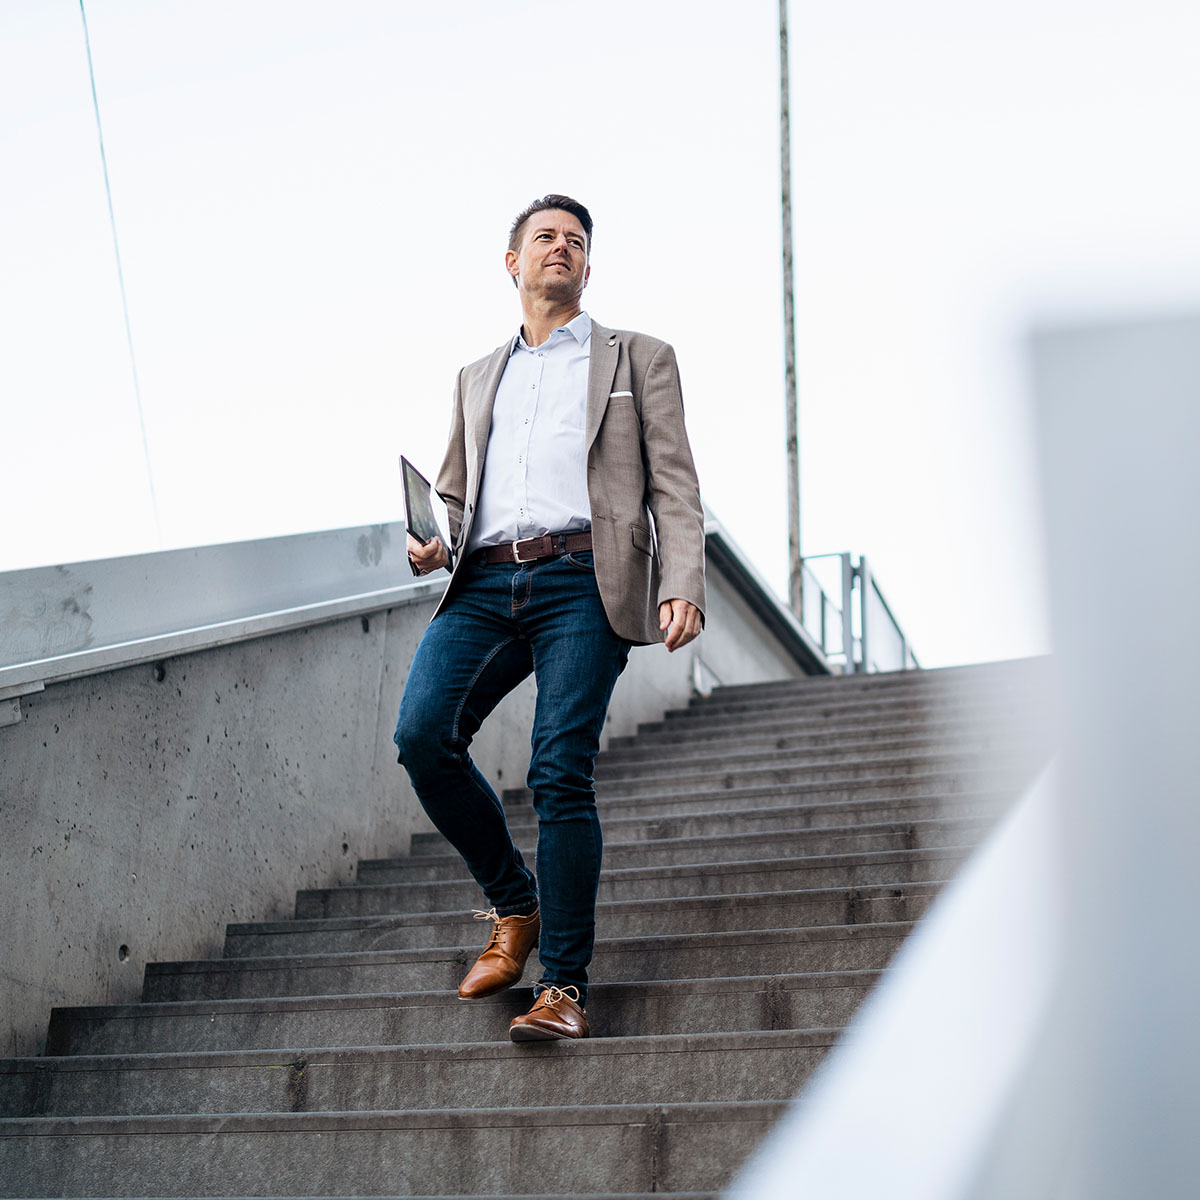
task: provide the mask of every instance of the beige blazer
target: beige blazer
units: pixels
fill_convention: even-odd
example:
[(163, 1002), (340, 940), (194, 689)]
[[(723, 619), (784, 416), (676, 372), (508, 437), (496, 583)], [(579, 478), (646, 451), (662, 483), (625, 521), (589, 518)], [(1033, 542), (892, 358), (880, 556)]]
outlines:
[[(610, 624), (619, 636), (637, 645), (662, 640), (657, 610), (662, 601), (679, 597), (705, 611), (704, 519), (693, 460), (686, 434), (680, 382), (672, 346), (641, 333), (609, 329), (592, 322), (586, 424), (588, 484), (595, 568), (599, 590)], [(450, 440), (435, 486), (447, 504), (454, 555), (454, 572), (437, 612), (441, 612), (455, 591), (480, 489), (495, 397), (512, 341), (460, 371), (456, 385)]]

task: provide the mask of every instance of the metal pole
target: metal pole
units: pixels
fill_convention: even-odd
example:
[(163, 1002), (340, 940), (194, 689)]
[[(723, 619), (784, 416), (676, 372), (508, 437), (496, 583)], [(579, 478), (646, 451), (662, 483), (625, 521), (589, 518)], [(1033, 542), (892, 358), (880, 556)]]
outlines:
[(870, 656), (871, 646), (869, 608), (869, 593), (872, 586), (872, 579), (866, 556), (860, 554), (858, 568), (861, 645), (862, 672), (870, 672), (872, 668)]
[(841, 554), (843, 645), (845, 660), (844, 672), (848, 674), (857, 671), (852, 609), (853, 602), (854, 570), (850, 553)]
[(793, 307), (793, 258), (792, 235), (787, 12), (787, 0), (779, 1), (781, 182), (785, 373), (786, 446), (788, 464), (788, 480), (789, 598), (792, 609), (798, 618), (803, 619), (803, 586), (800, 535), (800, 486), (798, 408), (795, 361), (795, 327)]

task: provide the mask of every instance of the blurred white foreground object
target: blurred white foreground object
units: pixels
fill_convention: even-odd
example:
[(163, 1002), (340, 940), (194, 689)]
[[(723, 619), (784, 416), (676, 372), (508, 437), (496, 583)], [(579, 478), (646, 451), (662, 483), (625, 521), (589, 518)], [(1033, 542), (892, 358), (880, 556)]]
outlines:
[(822, 1069), (729, 1190), (739, 1200), (803, 1197), (807, 1200), (1041, 1200), (1167, 1200), (1200, 1195), (1200, 1105), (1194, 1095), (1200, 1072), (1200, 967), (1194, 912), (1200, 866), (1200, 789), (1193, 747), (1200, 734), (1200, 316), (1039, 333), (1032, 349), (1056, 660), (1060, 682), (1060, 753), (1056, 767), (1034, 787), (934, 907)]

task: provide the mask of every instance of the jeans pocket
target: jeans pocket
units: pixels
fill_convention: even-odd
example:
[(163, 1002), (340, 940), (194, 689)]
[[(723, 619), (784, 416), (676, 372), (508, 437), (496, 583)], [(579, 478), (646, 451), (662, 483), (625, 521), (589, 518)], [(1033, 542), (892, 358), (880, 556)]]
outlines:
[(570, 567), (594, 575), (594, 566), (593, 551), (586, 550), (561, 556), (561, 561)]

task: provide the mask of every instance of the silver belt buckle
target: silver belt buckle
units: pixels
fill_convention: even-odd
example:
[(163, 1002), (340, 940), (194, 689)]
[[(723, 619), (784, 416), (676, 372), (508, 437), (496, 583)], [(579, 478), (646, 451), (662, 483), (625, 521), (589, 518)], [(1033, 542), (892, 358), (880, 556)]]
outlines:
[[(518, 551), (519, 541), (514, 541), (512, 544), (513, 563), (519, 564), (530, 561), (534, 561), (537, 556), (535, 555), (529, 559), (522, 559)], [(525, 539), (529, 540), (533, 539)]]

